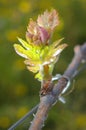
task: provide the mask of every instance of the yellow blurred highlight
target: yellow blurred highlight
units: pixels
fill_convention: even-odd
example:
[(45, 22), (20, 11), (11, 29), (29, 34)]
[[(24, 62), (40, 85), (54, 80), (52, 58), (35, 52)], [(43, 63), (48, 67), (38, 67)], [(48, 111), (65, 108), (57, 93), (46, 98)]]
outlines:
[(20, 60), (16, 60), (14, 63), (14, 67), (18, 69), (19, 70), (24, 70), (26, 68), (24, 63), (22, 59), (18, 59)]
[(16, 86), (15, 91), (15, 95), (20, 97), (25, 95), (26, 94), (28, 90), (27, 87), (22, 84), (20, 84)]
[(86, 128), (86, 114), (80, 114), (76, 119), (76, 124), (78, 128), (84, 128), (82, 127)]
[(31, 8), (31, 3), (28, 1), (21, 1), (21, 2), (19, 6), (19, 10), (23, 13), (25, 13), (30, 12)]
[(7, 116), (2, 116), (4, 117), (0, 117), (0, 127), (3, 128), (8, 128), (10, 124), (11, 121), (10, 120)]
[(21, 118), (23, 116), (28, 112), (28, 108), (24, 107), (23, 107), (19, 108), (19, 110), (17, 112), (17, 118)]
[(8, 40), (13, 42), (14, 40), (15, 42), (17, 35), (18, 37), (18, 30), (8, 30), (6, 34), (6, 36)]

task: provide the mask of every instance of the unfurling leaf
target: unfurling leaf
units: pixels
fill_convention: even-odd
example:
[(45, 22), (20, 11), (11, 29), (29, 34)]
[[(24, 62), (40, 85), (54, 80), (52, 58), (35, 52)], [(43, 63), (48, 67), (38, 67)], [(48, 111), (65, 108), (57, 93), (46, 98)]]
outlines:
[(38, 80), (43, 80), (43, 78), (47, 79), (45, 78), (51, 77), (53, 70), (54, 66), (58, 59), (60, 54), (67, 45), (68, 44), (65, 44), (59, 45), (63, 39), (63, 38), (58, 40), (53, 43), (51, 43), (51, 37), (57, 25), (58, 27), (59, 23), (58, 14), (57, 11), (54, 9), (50, 12), (46, 10), (44, 13), (44, 14), (38, 16), (38, 18), (36, 22), (31, 19), (28, 25), (26, 35), (26, 41), (25, 41), (20, 38), (18, 38), (18, 39), (21, 44), (22, 45), (14, 44), (14, 46), (15, 50), (17, 54), (18, 54), (24, 58), (25, 58), (24, 64), (25, 63), (28, 69), (34, 73), (36, 73), (35, 78), (38, 78)]

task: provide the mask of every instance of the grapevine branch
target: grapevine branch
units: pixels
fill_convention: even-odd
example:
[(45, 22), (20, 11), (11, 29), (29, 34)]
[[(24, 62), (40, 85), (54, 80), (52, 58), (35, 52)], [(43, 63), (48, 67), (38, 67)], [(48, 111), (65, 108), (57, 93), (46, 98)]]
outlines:
[[(41, 129), (44, 124), (44, 122), (47, 117), (48, 112), (49, 110), (55, 102), (59, 99), (61, 99), (61, 95), (68, 89), (70, 81), (71, 80), (78, 74), (77, 72), (79, 68), (80, 63), (84, 60), (86, 61), (86, 43), (82, 46), (76, 46), (75, 49), (75, 55), (71, 63), (67, 69), (62, 76), (59, 76), (52, 77), (52, 72), (54, 68), (55, 63), (58, 61), (59, 56), (61, 53), (67, 46), (65, 43), (60, 45), (60, 44), (63, 39), (64, 38), (59, 39), (51, 44), (52, 36), (53, 32), (54, 32), (56, 27), (59, 25), (59, 21), (58, 12), (54, 9), (53, 9), (50, 11), (46, 10), (43, 14), (39, 15), (38, 16), (37, 20), (35, 21), (32, 19), (31, 18), (27, 27), (26, 36), (25, 34), (26, 40), (24, 40), (20, 38), (18, 38), (18, 40), (21, 44), (22, 45), (16, 44), (14, 44), (14, 48), (17, 54), (24, 58), (25, 59), (24, 63), (25, 63), (29, 71), (35, 73), (35, 78), (36, 78), (41, 81), (40, 101), (39, 105), (27, 114), (15, 124), (14, 125), (10, 130), (14, 129), (17, 126), (31, 114), (33, 113), (33, 111), (37, 110), (36, 116), (35, 117), (29, 129), (30, 130), (41, 130)], [(58, 79), (58, 77), (59, 77), (58, 84), (52, 81)], [(37, 109), (38, 107), (38, 111)]]
[(30, 127), (29, 130), (41, 130), (41, 129), (44, 125), (44, 121), (46, 120), (48, 113), (50, 109), (55, 103), (59, 98), (63, 90), (66, 86), (69, 81), (70, 80), (74, 79), (76, 76), (84, 70), (86, 69), (86, 63), (79, 69), (78, 69), (80, 65), (83, 60), (86, 61), (86, 43), (85, 43), (81, 46), (77, 46), (74, 48), (75, 54), (72, 60), (67, 69), (64, 73), (62, 77), (58, 80), (58, 84), (55, 84), (55, 85), (51, 91), (50, 93), (49, 93), (45, 96), (40, 96), (40, 104), (36, 105), (34, 108), (18, 121), (7, 130), (13, 130), (23, 122), (24, 122), (25, 118), (26, 119), (35, 112), (36, 112), (37, 108), (38, 110)]
[(29, 130), (41, 130), (44, 125), (44, 121), (46, 120), (48, 113), (50, 109), (53, 105), (59, 98), (63, 90), (66, 86), (70, 79), (71, 81), (74, 77), (75, 73), (78, 69), (78, 68), (83, 60), (85, 60), (86, 62), (86, 43), (81, 46), (79, 46), (79, 45), (74, 48), (74, 50), (75, 54), (73, 59), (72, 60), (72, 61), (65, 72), (64, 73), (62, 77), (58, 80), (58, 84), (56, 84), (53, 88), (51, 92), (44, 96), (40, 96), (40, 102), (37, 113), (36, 114), (30, 127)]

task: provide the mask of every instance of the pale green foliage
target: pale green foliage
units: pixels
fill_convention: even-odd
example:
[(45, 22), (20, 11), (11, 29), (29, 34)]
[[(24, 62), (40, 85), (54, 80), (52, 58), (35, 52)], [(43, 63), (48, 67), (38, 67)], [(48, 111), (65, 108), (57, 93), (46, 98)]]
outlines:
[[(20, 43), (21, 41), (22, 46), (17, 44), (14, 44), (14, 47), (17, 53), (18, 54), (26, 59), (24, 63), (26, 64), (28, 69), (34, 73), (40, 72), (40, 68), (44, 65), (49, 64), (47, 65), (51, 66), (51, 70), (50, 68), (51, 71), (54, 63), (55, 64), (59, 57), (59, 55), (62, 51), (67, 45), (66, 44), (58, 45), (61, 41), (62, 39), (59, 40), (55, 42), (54, 43), (47, 46), (41, 46), (43, 47), (35, 46), (34, 47), (23, 40), (19, 38)], [(36, 78), (41, 78), (37, 75), (40, 75), (38, 74), (37, 73)]]

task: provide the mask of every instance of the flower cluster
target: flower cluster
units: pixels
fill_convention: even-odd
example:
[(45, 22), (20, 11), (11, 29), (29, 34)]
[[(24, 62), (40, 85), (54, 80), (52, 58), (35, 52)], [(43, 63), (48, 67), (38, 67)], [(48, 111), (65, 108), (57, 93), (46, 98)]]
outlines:
[[(26, 63), (28, 69), (34, 73), (36, 73), (36, 78), (39, 78), (37, 79), (42, 80), (45, 74), (46, 75), (52, 75), (52, 70), (53, 72), (54, 65), (58, 59), (59, 55), (62, 51), (67, 45), (65, 44), (59, 45), (62, 40), (63, 39), (59, 39), (59, 40), (52, 43), (51, 42), (52, 35), (57, 25), (58, 26), (59, 24), (58, 15), (56, 11), (54, 9), (50, 12), (46, 10), (44, 13), (44, 14), (38, 16), (38, 18), (36, 22), (31, 19), (28, 25), (26, 35), (26, 41), (25, 41), (20, 38), (18, 38), (19, 42), (23, 45), (14, 44), (14, 47), (17, 53), (18, 54), (26, 59), (25, 61), (25, 65)], [(47, 71), (44, 70), (44, 68), (47, 68)], [(43, 67), (46, 66), (48, 67)]]

